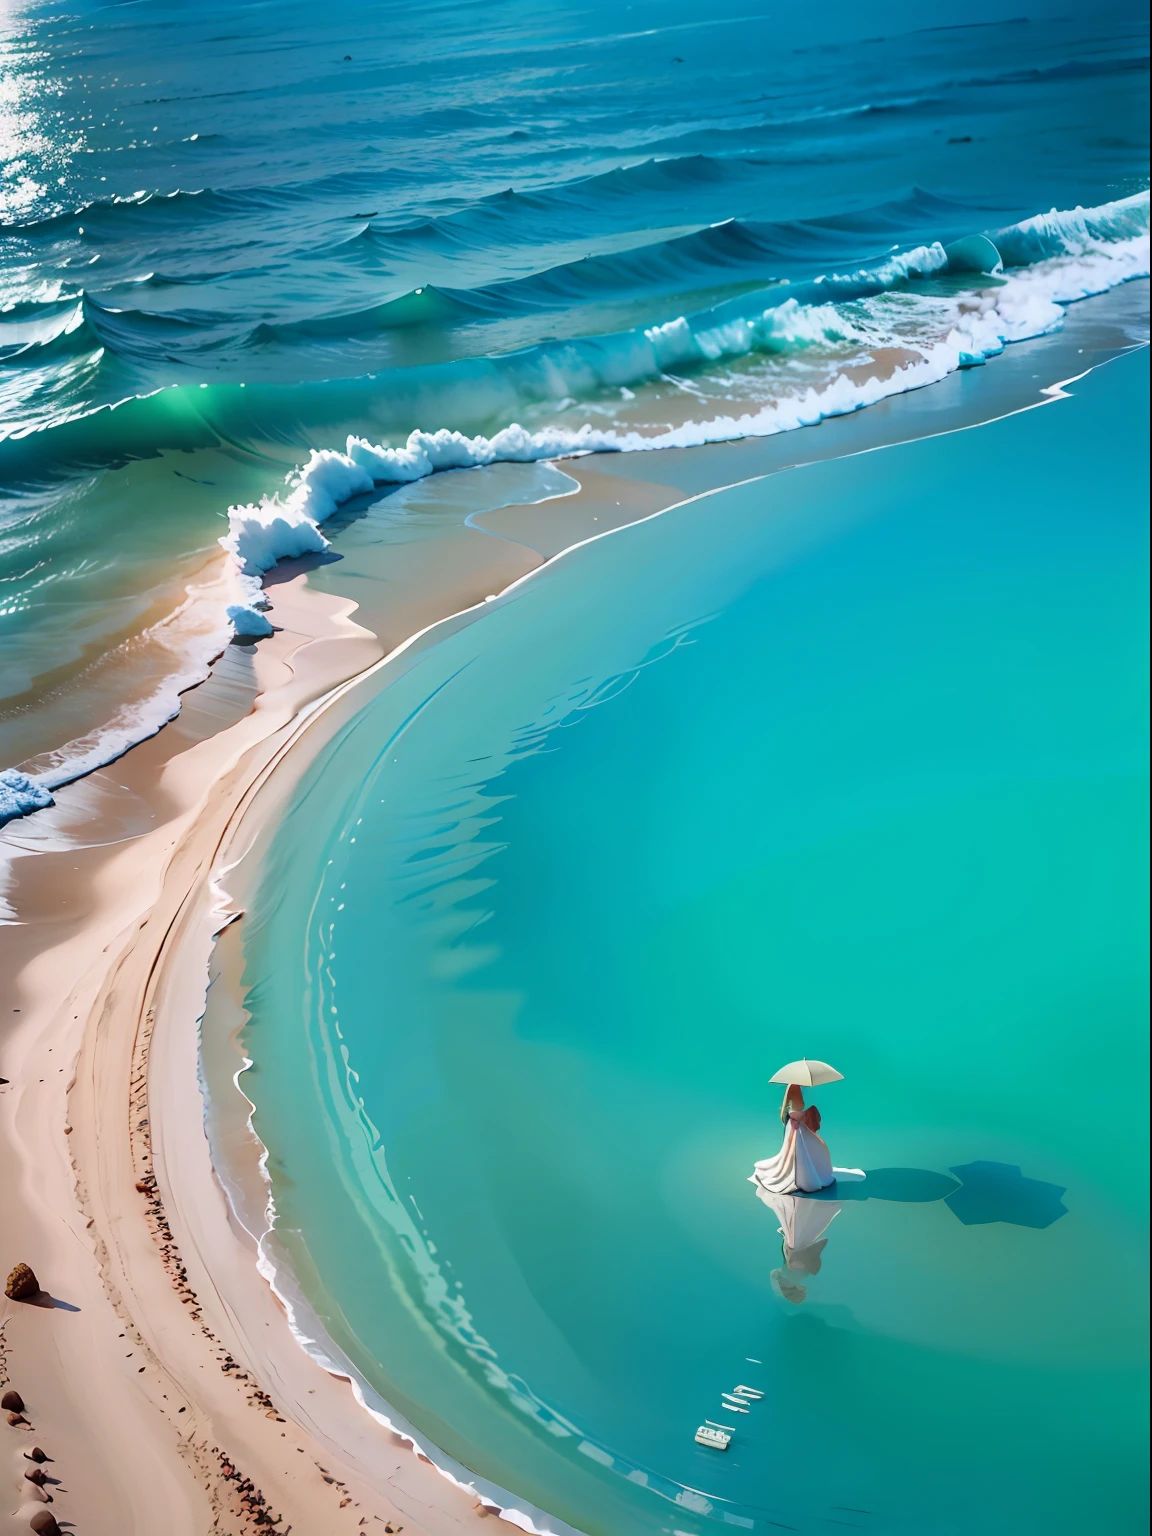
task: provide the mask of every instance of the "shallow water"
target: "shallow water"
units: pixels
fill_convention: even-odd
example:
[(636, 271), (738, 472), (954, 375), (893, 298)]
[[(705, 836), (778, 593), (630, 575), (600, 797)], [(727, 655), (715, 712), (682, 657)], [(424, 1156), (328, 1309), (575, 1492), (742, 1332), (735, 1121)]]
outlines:
[[(703, 17), (683, 0), (575, 7), (365, 4), (97, 5), (81, 0), (68, 11), (35, 3), (7, 8), (0, 32), (6, 83), (0, 109), (7, 173), (0, 189), (0, 665), (0, 766), (68, 748), (53, 773), (92, 754), (69, 743), (96, 731), (117, 744), (158, 724), (173, 701), (156, 676), (178, 670), (155, 627), (214, 553), (231, 504), (257, 501), (316, 448), (343, 448), (350, 432), (393, 450), (413, 430), (558, 432), (558, 448), (579, 433), (679, 432), (687, 442), (764, 430), (880, 353), (937, 357), (976, 274), (947, 275), (910, 253), (1054, 209), (1109, 205), (1147, 188), (1147, 23), (1141, 7), (1040, 5), (1022, 22), (1007, 3), (826, 5), (816, 14), (749, 15), (743, 0), (721, 0)], [(1006, 263), (1063, 262), (1066, 297), (1087, 289), (1072, 269), (1086, 258), (1101, 287), (1124, 275), (1114, 245), (1133, 237), (1127, 214), (1085, 228), (1074, 219), (1004, 236)], [(185, 649), (210, 650), (216, 611), (191, 626)], [(132, 707), (110, 730), (117, 693)]]
[[(1147, 366), (1141, 353), (1098, 368), (1062, 399), (979, 428), (794, 470), (712, 495), (574, 552), (468, 621), (447, 626), (396, 663), (303, 781), (246, 904), (248, 1092), (268, 1155), (278, 1225), (265, 1250), (306, 1334), (321, 1321), (328, 1355), (354, 1365), (369, 1400), (521, 1503), (590, 1533), (848, 1528), (922, 1536), (1142, 1529), (1144, 1201), (1144, 866), (1134, 833), (1145, 807), (1144, 628)], [(817, 1094), (835, 1161), (869, 1176), (803, 1208), (808, 1254), (786, 1267), (778, 1225), (746, 1177), (779, 1140), (772, 1070), (803, 1053), (832, 1060), (847, 1079)], [(695, 1446), (692, 1434), (708, 1418), (737, 1427), (726, 1455)], [(720, 1397), (740, 1383), (766, 1394), (739, 1416)]]

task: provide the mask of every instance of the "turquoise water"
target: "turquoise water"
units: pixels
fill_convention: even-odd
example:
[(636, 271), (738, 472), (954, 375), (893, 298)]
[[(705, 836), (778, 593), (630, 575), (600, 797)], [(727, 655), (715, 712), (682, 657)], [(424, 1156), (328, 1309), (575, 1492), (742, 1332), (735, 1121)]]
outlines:
[[(0, 770), (23, 763), (53, 785), (155, 729), (175, 707), (170, 679), (182, 672), (157, 629), (226, 532), (229, 505), (260, 501), (315, 449), (343, 449), (351, 432), (394, 450), (412, 430), (545, 433), (681, 431), (688, 442), (755, 431), (742, 418), (777, 411), (889, 349), (935, 357), (981, 278), (902, 259), (986, 229), (997, 233), (1008, 268), (1057, 261), (1042, 292), (1067, 300), (1132, 275), (1113, 246), (1147, 232), (1147, 215), (1015, 225), (1032, 216), (1112, 204), (1148, 189), (1147, 14), (1135, 1), (1036, 0), (1023, 20), (1014, 0), (829, 0), (814, 10), (733, 0), (563, 4), (454, 0), (416, 7), (391, 0), (98, 3), (19, 0), (0, 16), (0, 620)], [(1050, 305), (1015, 303), (996, 336), (1060, 323)]]
[[(738, 1528), (950, 1536), (1141, 1531), (1145, 1305), (1144, 941), (1146, 352), (1099, 368), (1061, 400), (980, 428), (795, 470), (711, 495), (584, 548), (408, 653), (314, 765), (277, 833), (246, 918), (248, 1075), (278, 1214), (269, 1252), (377, 1401), (489, 1483), (593, 1536)], [(834, 1062), (846, 1080), (816, 1093), (835, 1161), (869, 1173), (837, 1193), (817, 1273), (786, 1270), (776, 1218), (746, 1180), (752, 1162), (779, 1144), (774, 1068), (804, 1053)], [(726, 1455), (694, 1445), (705, 1418), (737, 1426)], [(720, 1396), (740, 1383), (766, 1395), (734, 1418)]]

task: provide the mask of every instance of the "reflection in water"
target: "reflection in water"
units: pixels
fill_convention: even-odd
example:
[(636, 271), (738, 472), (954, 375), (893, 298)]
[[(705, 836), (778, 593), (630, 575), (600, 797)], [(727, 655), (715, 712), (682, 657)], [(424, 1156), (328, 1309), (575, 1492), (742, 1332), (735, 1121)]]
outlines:
[(826, 1199), (816, 1200), (803, 1196), (773, 1193), (758, 1186), (757, 1195), (778, 1216), (783, 1244), (784, 1268), (773, 1270), (770, 1277), (773, 1288), (782, 1298), (799, 1306), (807, 1297), (807, 1286), (791, 1277), (800, 1274), (812, 1277), (820, 1271), (823, 1251), (828, 1240), (824, 1235), (842, 1207), (838, 1201)]
[(944, 1203), (964, 1226), (1000, 1222), (1043, 1230), (1066, 1214), (1063, 1186), (1025, 1177), (1019, 1166), (983, 1161), (952, 1167), (947, 1174), (912, 1167), (869, 1170), (862, 1179), (839, 1178), (828, 1188), (809, 1194), (776, 1194), (758, 1185), (757, 1196), (779, 1219), (784, 1265), (772, 1271), (769, 1279), (776, 1294), (797, 1306), (807, 1298), (807, 1286), (795, 1276), (814, 1276), (819, 1272), (828, 1238), (824, 1234), (845, 1203), (876, 1199), (900, 1203)]

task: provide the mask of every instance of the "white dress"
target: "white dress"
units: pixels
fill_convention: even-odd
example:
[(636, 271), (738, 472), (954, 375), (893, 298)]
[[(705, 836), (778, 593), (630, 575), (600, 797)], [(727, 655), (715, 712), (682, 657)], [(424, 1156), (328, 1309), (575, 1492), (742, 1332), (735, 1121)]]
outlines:
[(769, 1277), (773, 1290), (783, 1299), (795, 1305), (802, 1304), (808, 1297), (807, 1285), (796, 1276), (816, 1276), (821, 1269), (823, 1252), (827, 1244), (826, 1231), (843, 1206), (837, 1201), (809, 1199), (802, 1196), (773, 1194), (758, 1186), (757, 1197), (776, 1214), (780, 1222), (778, 1230), (783, 1239), (784, 1267), (772, 1270)]
[(813, 1274), (819, 1272), (821, 1255), (827, 1240), (825, 1235), (832, 1222), (842, 1209), (841, 1202), (828, 1199), (817, 1201), (791, 1195), (774, 1194), (759, 1186), (756, 1192), (759, 1199), (774, 1212), (780, 1223), (778, 1231), (783, 1240), (784, 1260), (788, 1269)]
[(830, 1186), (835, 1180), (829, 1149), (819, 1134), (803, 1123), (803, 1112), (789, 1110), (782, 1147), (775, 1157), (757, 1162), (749, 1179), (771, 1194), (812, 1193)]

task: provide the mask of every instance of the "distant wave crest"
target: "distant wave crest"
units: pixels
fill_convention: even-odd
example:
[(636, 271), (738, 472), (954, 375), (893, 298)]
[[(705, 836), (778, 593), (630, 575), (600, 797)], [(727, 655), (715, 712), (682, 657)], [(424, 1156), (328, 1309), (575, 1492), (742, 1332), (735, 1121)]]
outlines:
[[(862, 380), (839, 373), (826, 387), (785, 395), (743, 415), (718, 417), (651, 433), (553, 425), (532, 432), (515, 423), (488, 437), (451, 430), (413, 431), (401, 445), (374, 444), (353, 433), (342, 450), (313, 450), (308, 464), (289, 477), (289, 494), (230, 509), (230, 529), (220, 543), (234, 556), (239, 597), (231, 612), (237, 624), (259, 633), (264, 603), (260, 577), (280, 559), (328, 548), (321, 526), (342, 506), (379, 485), (410, 482), (443, 470), (602, 452), (648, 451), (771, 435), (860, 409), (883, 398), (934, 382), (1000, 352), (1005, 345), (1059, 328), (1064, 305), (1149, 272), (1147, 192), (1099, 208), (1052, 212), (992, 233), (992, 242), (1013, 271), (998, 286), (953, 300), (950, 329), (939, 340), (916, 348), (918, 359)], [(797, 285), (750, 314), (747, 299), (630, 335), (606, 357), (595, 383), (632, 383), (676, 367), (737, 357), (754, 350), (784, 350), (852, 336), (855, 322), (838, 306), (889, 291), (911, 277), (947, 270), (951, 258), (939, 243), (893, 257), (870, 271)]]
[[(983, 362), (1006, 345), (1059, 328), (1064, 305), (1149, 273), (1149, 196), (1146, 191), (1099, 207), (1049, 212), (951, 244), (934, 239), (862, 268), (758, 289), (697, 313), (611, 335), (544, 343), (502, 356), (469, 359), (311, 385), (173, 388), (0, 444), (0, 464), (11, 479), (43, 477), (55, 451), (57, 464), (107, 464), (169, 449), (259, 438), (272, 422), (282, 434), (286, 420), (379, 421), (436, 413), (442, 421), (502, 418), (507, 425), (472, 431), (447, 425), (379, 436), (347, 429), (343, 449), (316, 447), (279, 494), (229, 509), (228, 532), (219, 540), (230, 557), (232, 593), (226, 612), (232, 633), (257, 637), (271, 633), (262, 578), (279, 560), (327, 550), (323, 525), (343, 506), (383, 485), (412, 482), (445, 470), (606, 452), (653, 451), (777, 434), (853, 411)], [(646, 430), (557, 421), (531, 429), (516, 418), (527, 410), (554, 409), (678, 374), (707, 373), (753, 354), (796, 358), (823, 349), (832, 357), (825, 382), (793, 384), (786, 369), (770, 375), (764, 400), (749, 400), (748, 409)], [(122, 348), (147, 344), (147, 335), (169, 337), (205, 317), (176, 314), (141, 318), (82, 296), (14, 306), (0, 320), (0, 345), (19, 366), (32, 354), (71, 347), (79, 331)], [(156, 729), (178, 708), (178, 693), (170, 689), (141, 715), (134, 734), (123, 723), (77, 755), (65, 750), (43, 789), (109, 760)], [(985, 252), (999, 275), (957, 282)], [(704, 234), (739, 245), (747, 230)], [(887, 365), (870, 367), (869, 358), (885, 347), (893, 353)], [(834, 247), (836, 227), (847, 219), (819, 225)], [(842, 354), (855, 366), (836, 372)]]

